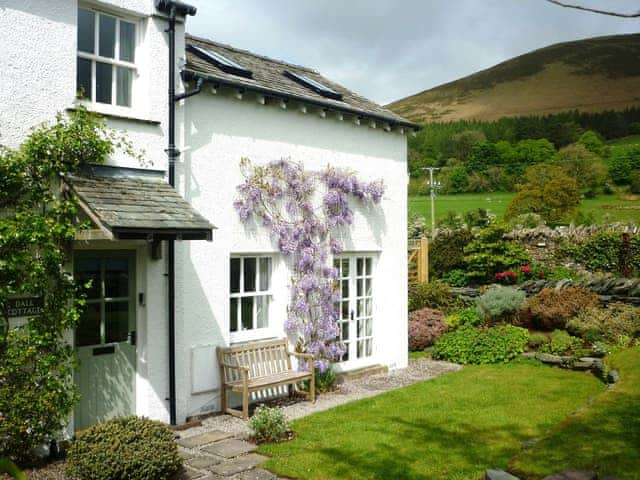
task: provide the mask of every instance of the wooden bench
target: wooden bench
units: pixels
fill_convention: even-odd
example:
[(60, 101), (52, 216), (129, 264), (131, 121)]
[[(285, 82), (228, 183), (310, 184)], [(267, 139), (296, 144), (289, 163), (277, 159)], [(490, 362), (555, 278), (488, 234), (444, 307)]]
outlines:
[[(315, 402), (315, 381), (313, 363), (313, 355), (289, 352), (287, 339), (274, 340), (246, 343), (229, 347), (217, 347), (217, 354), (220, 371), (222, 412), (248, 419), (249, 394), (253, 392), (286, 385), (295, 385), (301, 381), (310, 380), (309, 392), (304, 393), (311, 402)], [(243, 411), (227, 407), (227, 389), (242, 394)], [(292, 355), (308, 362), (309, 371), (294, 371), (291, 364)]]

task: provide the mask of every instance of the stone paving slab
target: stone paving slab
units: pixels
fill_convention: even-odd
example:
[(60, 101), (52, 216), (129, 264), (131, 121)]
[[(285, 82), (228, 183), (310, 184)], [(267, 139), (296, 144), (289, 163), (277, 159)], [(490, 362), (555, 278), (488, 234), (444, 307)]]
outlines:
[(208, 447), (201, 449), (205, 452), (226, 458), (231, 458), (255, 451), (256, 449), (256, 445), (239, 439), (230, 439), (218, 442)]
[(205, 456), (195, 456), (186, 462), (188, 466), (200, 470), (209, 470), (213, 466), (218, 464), (222, 462), (224, 458), (207, 455)]
[(178, 475), (177, 479), (180, 480), (194, 480), (203, 477), (204, 473), (195, 470), (188, 467), (183, 467), (182, 472)]
[(210, 443), (217, 442), (229, 438), (233, 436), (231, 433), (219, 431), (220, 430), (212, 430), (201, 434), (177, 440), (177, 444), (185, 448), (197, 448), (201, 447)]
[(214, 474), (225, 476), (230, 476), (253, 469), (268, 459), (267, 457), (253, 453), (249, 453), (249, 454), (234, 458), (223, 462), (212, 467), (211, 470)]
[(254, 469), (247, 471), (241, 473), (234, 478), (234, 480), (274, 480), (278, 478), (272, 473), (266, 470), (262, 469)]
[(185, 462), (195, 457), (195, 454), (190, 451), (181, 449), (179, 449), (179, 454), (183, 460)]

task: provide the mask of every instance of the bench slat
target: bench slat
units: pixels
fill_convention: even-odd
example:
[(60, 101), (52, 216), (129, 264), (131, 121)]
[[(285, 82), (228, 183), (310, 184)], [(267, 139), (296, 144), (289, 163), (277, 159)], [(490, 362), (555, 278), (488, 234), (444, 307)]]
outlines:
[[(297, 380), (299, 381), (310, 378), (311, 374), (308, 372), (298, 372), (293, 371), (260, 377), (249, 380), (248, 385), (250, 389), (260, 389), (281, 384), (285, 382)], [(241, 381), (239, 382), (234, 382), (227, 384), (235, 390), (244, 388)]]

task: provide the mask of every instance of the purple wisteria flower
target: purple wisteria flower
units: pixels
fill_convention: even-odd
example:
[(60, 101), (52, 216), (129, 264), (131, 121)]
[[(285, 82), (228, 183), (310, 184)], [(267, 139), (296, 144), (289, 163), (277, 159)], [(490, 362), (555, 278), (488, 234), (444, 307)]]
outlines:
[[(245, 180), (237, 189), (239, 197), (233, 204), (242, 222), (247, 222), (255, 218), (268, 229), (280, 252), (290, 259), (292, 274), (288, 312), (284, 327), (288, 335), (297, 339), (302, 348), (316, 357), (315, 368), (323, 372), (334, 362), (341, 358), (345, 350), (340, 338), (338, 307), (341, 297), (336, 281), (338, 272), (331, 264), (332, 255), (339, 255), (343, 250), (343, 244), (332, 234), (336, 229), (353, 224), (353, 214), (348, 195), (364, 203), (379, 203), (384, 193), (384, 185), (381, 179), (367, 184), (359, 180), (352, 171), (328, 167), (320, 172), (307, 172), (302, 164), (285, 159), (277, 160), (266, 165), (253, 167), (245, 158), (241, 164), (245, 172)], [(314, 207), (314, 199), (322, 198), (320, 207)], [(318, 186), (323, 186), (324, 192), (318, 192)]]

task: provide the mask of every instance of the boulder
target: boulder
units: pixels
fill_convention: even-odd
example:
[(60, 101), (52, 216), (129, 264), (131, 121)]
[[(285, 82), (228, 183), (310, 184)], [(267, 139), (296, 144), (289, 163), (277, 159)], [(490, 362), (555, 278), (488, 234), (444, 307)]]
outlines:
[(527, 359), (536, 359), (537, 353), (535, 352), (525, 352), (521, 354), (521, 357)]
[(485, 473), (485, 480), (519, 480), (519, 478), (512, 475), (502, 470), (494, 469), (488, 469)]
[(546, 353), (537, 353), (536, 356), (537, 359), (544, 363), (555, 364), (559, 365), (564, 363), (565, 361), (565, 357), (560, 356)]
[(607, 382), (610, 384), (614, 384), (618, 382), (619, 378), (619, 373), (615, 370), (610, 370), (607, 375)]
[(581, 360), (576, 360), (578, 361), (574, 361), (571, 365), (572, 370), (588, 370), (593, 366), (592, 362), (583, 361)]

